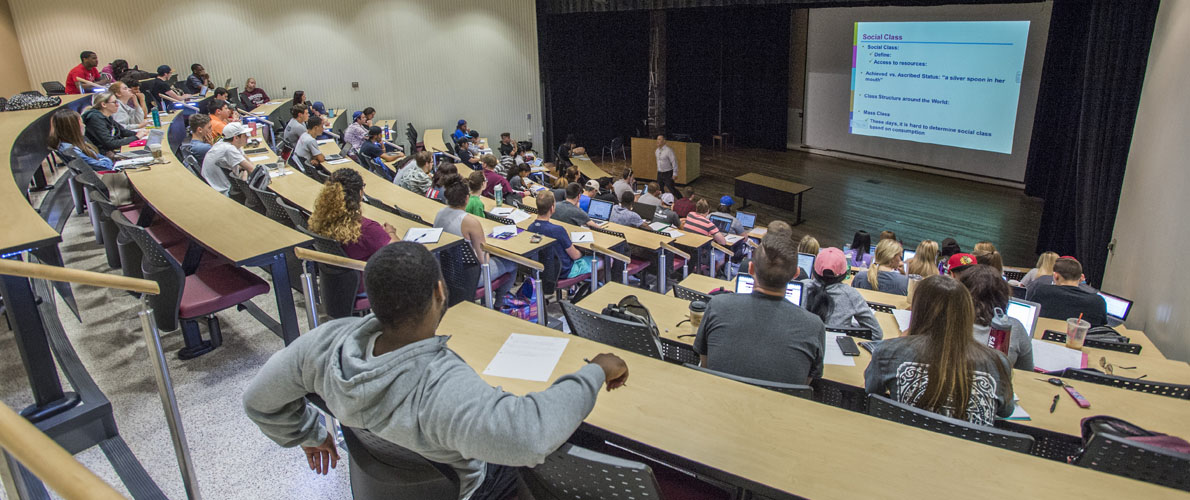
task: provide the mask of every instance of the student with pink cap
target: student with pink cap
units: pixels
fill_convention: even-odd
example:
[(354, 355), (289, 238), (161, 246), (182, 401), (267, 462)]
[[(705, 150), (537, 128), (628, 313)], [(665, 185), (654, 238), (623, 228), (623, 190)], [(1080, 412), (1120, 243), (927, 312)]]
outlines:
[(808, 280), (808, 289), (805, 305), (806, 309), (819, 316), (827, 327), (859, 327), (871, 329), (874, 339), (882, 339), (883, 332), (873, 312), (862, 295), (854, 288), (843, 282), (850, 273), (847, 258), (840, 249), (831, 247), (822, 249), (817, 255), (814, 263), (812, 280)]

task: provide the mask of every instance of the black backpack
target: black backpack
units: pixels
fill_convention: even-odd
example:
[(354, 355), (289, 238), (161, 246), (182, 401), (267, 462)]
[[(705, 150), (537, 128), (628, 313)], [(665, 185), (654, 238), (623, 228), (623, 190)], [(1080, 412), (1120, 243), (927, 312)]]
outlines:
[(602, 314), (615, 318), (640, 324), (649, 327), (655, 337), (659, 336), (659, 330), (647, 308), (641, 304), (638, 298), (634, 295), (629, 295), (624, 297), (617, 303), (613, 304), (609, 304), (603, 309)]

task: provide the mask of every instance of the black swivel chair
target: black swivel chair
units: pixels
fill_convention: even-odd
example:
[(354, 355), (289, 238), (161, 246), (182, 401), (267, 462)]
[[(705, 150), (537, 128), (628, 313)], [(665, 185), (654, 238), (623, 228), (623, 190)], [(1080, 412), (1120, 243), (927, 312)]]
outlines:
[(1178, 453), (1144, 443), (1129, 440), (1122, 437), (1100, 432), (1093, 435), (1081, 454), (1074, 463), (1079, 466), (1190, 492), (1190, 455)]
[(350, 480), (352, 497), (357, 500), (383, 500), (401, 498), (428, 500), (456, 500), (459, 495), (459, 480), (454, 470), (447, 466), (430, 461), (405, 448), (385, 440), (364, 429), (341, 426), (350, 458)]
[(776, 382), (735, 375), (707, 368), (693, 364), (688, 363), (684, 365), (689, 368), (728, 379), (786, 394), (805, 399), (813, 400), (813, 389), (808, 385)]
[(662, 499), (660, 487), (650, 467), (646, 464), (607, 455), (569, 444), (566, 444), (547, 457), (544, 463), (533, 468), (521, 470), (521, 478), (533, 500), (565, 500), (624, 499)]
[(886, 397), (870, 393), (868, 405), (868, 414), (873, 416), (927, 430), (1023, 453), (1030, 453), (1034, 443), (1033, 437), (1028, 435), (976, 424), (962, 420), (947, 417), (895, 401)]

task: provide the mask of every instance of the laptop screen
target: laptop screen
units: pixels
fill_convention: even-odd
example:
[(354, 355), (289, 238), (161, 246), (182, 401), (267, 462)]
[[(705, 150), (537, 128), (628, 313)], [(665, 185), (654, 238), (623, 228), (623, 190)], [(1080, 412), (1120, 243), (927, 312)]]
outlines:
[(813, 273), (813, 269), (814, 263), (816, 256), (812, 254), (800, 253), (798, 255), (798, 267), (803, 270), (807, 273)]
[(653, 221), (657, 206), (641, 203), (635, 203), (633, 206), (633, 211), (639, 215), (645, 221)]
[(162, 141), (165, 135), (165, 131), (158, 129), (150, 130), (149, 136), (146, 139), (146, 149), (149, 145), (156, 144), (161, 144)]
[(732, 223), (731, 219), (720, 216), (714, 215), (710, 215), (710, 221), (716, 225), (721, 232), (730, 233)]
[[(792, 281), (787, 284), (785, 299), (796, 305), (801, 306), (803, 293), (803, 283), (796, 281)], [(748, 294), (752, 293), (754, 286), (754, 278), (747, 274), (738, 274), (736, 280), (735, 293)]]
[(1126, 319), (1130, 311), (1132, 305), (1132, 301), (1111, 295), (1100, 291), (1099, 294), (1106, 302), (1106, 311), (1109, 316), (1122, 321)]
[(605, 221), (609, 220), (612, 204), (604, 200), (592, 199), (588, 209), (588, 213), (592, 218)]
[(1030, 336), (1033, 336), (1034, 327), (1040, 311), (1040, 307), (1037, 303), (1014, 298), (1010, 300), (1008, 310), (1004, 312), (1009, 316), (1021, 322)]
[(755, 223), (756, 215), (752, 213), (742, 212), (737, 212), (736, 217), (744, 228), (749, 229), (755, 227)]
[(905, 249), (907, 250), (903, 250), (903, 260), (907, 261), (908, 260), (914, 258), (915, 254), (915, 250), (911, 250)]

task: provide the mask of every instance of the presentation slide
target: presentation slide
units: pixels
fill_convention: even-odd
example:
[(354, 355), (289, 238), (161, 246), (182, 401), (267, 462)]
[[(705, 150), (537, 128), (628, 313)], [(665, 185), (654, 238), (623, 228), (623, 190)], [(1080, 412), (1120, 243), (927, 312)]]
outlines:
[(1009, 154), (1013, 153), (1013, 142), (1030, 21), (974, 21), (970, 22), (855, 22), (853, 31), (849, 133)]

